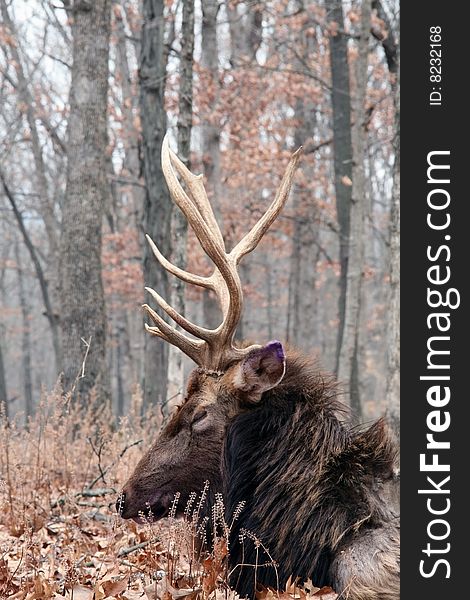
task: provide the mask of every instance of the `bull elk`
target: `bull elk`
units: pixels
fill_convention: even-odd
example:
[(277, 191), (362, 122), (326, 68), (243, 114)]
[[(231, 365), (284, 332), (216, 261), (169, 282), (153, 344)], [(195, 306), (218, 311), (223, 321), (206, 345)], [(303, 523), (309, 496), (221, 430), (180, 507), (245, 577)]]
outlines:
[[(143, 306), (154, 325), (145, 325), (148, 332), (176, 346), (196, 363), (187, 383), (185, 399), (142, 459), (125, 485), (116, 507), (124, 519), (136, 518), (148, 511), (157, 520), (167, 515), (175, 493), (179, 492), (182, 511), (191, 493), (200, 491), (209, 480), (212, 492), (223, 492), (229, 516), (242, 500), (247, 504), (230, 532), (230, 566), (255, 562), (255, 549), (246, 549), (242, 560), (240, 546), (235, 543), (243, 529), (256, 533), (278, 564), (277, 573), (271, 568), (260, 569), (255, 580), (267, 586), (284, 585), (290, 576), (312, 580), (317, 586), (328, 585), (351, 600), (399, 599), (399, 526), (395, 503), (394, 463), (397, 450), (382, 419), (368, 428), (356, 429), (346, 423), (334, 380), (322, 374), (312, 360), (291, 349), (285, 350), (279, 341), (239, 348), (234, 342), (234, 334), (242, 312), (243, 294), (237, 267), (241, 259), (255, 248), (286, 203), (301, 151), (293, 153), (273, 203), (246, 236), (228, 253), (201, 179), (190, 172), (169, 147), (167, 136), (162, 147), (162, 167), (172, 198), (185, 215), (215, 269), (209, 277), (189, 273), (168, 261), (147, 235), (155, 257), (166, 270), (185, 282), (214, 291), (221, 306), (223, 319), (215, 330), (194, 324), (171, 307), (155, 290), (146, 288), (155, 301), (186, 333), (175, 329), (147, 304)], [(241, 567), (233, 578), (240, 596), (254, 597), (254, 569)]]

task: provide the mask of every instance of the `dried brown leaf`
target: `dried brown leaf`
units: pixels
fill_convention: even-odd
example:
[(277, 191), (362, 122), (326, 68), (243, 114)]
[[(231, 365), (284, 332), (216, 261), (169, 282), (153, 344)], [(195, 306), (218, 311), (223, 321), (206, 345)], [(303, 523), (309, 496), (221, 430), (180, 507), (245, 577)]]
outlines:
[(335, 600), (338, 596), (331, 587), (325, 586), (324, 586), (312, 595), (316, 598), (320, 598), (323, 600)]
[(94, 600), (94, 592), (92, 588), (86, 587), (82, 585), (75, 585), (71, 591), (73, 595), (73, 600)]
[(201, 588), (186, 588), (178, 589), (174, 587), (167, 583), (168, 592), (169, 591), (173, 600), (180, 600), (186, 598), (189, 600), (196, 597), (202, 590)]
[(101, 582), (105, 593), (105, 597), (114, 597), (118, 596), (125, 591), (128, 586), (129, 580), (130, 575), (128, 573), (126, 576), (120, 579), (110, 580)]

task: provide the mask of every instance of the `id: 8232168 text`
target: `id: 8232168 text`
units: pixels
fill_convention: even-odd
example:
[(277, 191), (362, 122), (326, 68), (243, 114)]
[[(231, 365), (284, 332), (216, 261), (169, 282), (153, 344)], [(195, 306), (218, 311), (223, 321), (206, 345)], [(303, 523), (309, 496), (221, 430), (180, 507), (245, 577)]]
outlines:
[(441, 84), (442, 80), (442, 35), (441, 37), (442, 30), (440, 26), (431, 26), (429, 29), (429, 80), (431, 87), (429, 98), (429, 102), (430, 106), (442, 106), (442, 88)]

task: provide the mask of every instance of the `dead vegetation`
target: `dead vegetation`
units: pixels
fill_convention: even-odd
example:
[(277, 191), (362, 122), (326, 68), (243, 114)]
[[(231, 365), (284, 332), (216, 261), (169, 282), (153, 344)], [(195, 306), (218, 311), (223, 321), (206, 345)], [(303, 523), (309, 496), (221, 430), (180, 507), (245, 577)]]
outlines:
[[(157, 524), (125, 522), (116, 515), (115, 506), (119, 489), (156, 433), (153, 418), (141, 415), (141, 393), (136, 389), (129, 414), (117, 424), (104, 409), (99, 413), (73, 407), (69, 397), (58, 388), (44, 396), (36, 413), (26, 427), (1, 416), (0, 432), (0, 598), (31, 600), (51, 599), (102, 600), (106, 598), (175, 600), (184, 598), (198, 600), (235, 597), (227, 582), (230, 575), (227, 571), (228, 533), (242, 506), (226, 521), (223, 498), (218, 494), (208, 517), (202, 517), (201, 509), (206, 501), (207, 488), (192, 496), (185, 509), (184, 519), (175, 519), (177, 496), (169, 518)], [(331, 600), (337, 596), (328, 588), (319, 590), (309, 582), (301, 587), (290, 581), (284, 592), (260, 588), (257, 599), (306, 600), (311, 597)], [(238, 543), (262, 547), (262, 543), (250, 532), (244, 532)], [(257, 570), (264, 566), (255, 564), (252, 571), (255, 579)], [(207, 530), (214, 532), (211, 540), (207, 539)], [(212, 527), (206, 528), (208, 518), (212, 519)]]

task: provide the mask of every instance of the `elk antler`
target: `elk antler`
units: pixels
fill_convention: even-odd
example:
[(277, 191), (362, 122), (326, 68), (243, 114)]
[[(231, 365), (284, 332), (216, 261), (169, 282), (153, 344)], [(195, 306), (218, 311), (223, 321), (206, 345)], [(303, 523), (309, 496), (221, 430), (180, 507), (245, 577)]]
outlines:
[[(178, 347), (201, 367), (213, 371), (223, 371), (231, 362), (244, 356), (255, 346), (241, 349), (233, 346), (233, 337), (242, 312), (243, 298), (242, 289), (237, 267), (242, 257), (254, 250), (266, 232), (277, 217), (286, 203), (300, 155), (301, 147), (292, 155), (275, 198), (266, 212), (234, 248), (231, 252), (227, 253), (222, 235), (203, 185), (202, 175), (193, 175), (170, 149), (167, 133), (162, 144), (162, 168), (172, 198), (183, 213), (191, 226), (205, 252), (214, 264), (214, 270), (210, 276), (205, 277), (190, 273), (169, 262), (161, 253), (150, 237), (146, 236), (156, 258), (167, 271), (186, 282), (214, 291), (222, 308), (223, 321), (216, 329), (207, 329), (192, 323), (168, 304), (154, 289), (146, 288), (158, 305), (184, 330), (196, 338), (192, 338), (171, 326), (147, 304), (142, 305), (156, 326), (145, 325), (147, 331)], [(178, 180), (175, 170), (185, 184), (188, 191), (187, 194)]]

